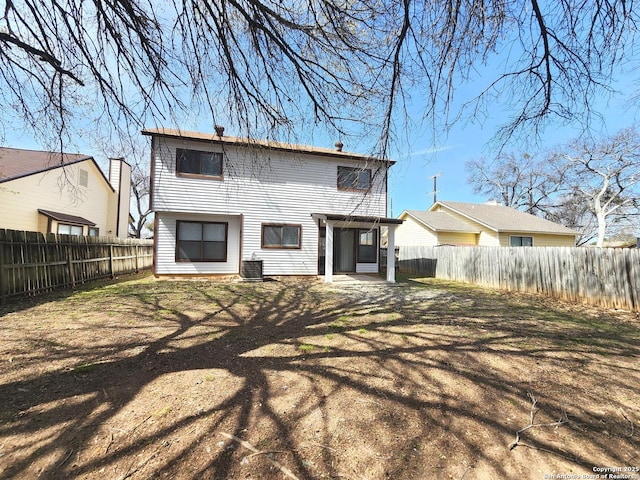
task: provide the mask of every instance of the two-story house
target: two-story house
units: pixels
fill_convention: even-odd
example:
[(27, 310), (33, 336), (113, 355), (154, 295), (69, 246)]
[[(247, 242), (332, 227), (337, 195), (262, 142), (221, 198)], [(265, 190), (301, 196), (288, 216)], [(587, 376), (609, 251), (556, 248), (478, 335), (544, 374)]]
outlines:
[(108, 179), (92, 156), (85, 155), (0, 147), (0, 228), (48, 233), (84, 236), (104, 236), (128, 238), (131, 166), (121, 158), (110, 160)]
[[(341, 144), (332, 149), (226, 136), (221, 128), (214, 134), (161, 129), (144, 129), (143, 134), (151, 137), (151, 207), (155, 214), (155, 251), (154, 272), (156, 276), (193, 276), (240, 275), (244, 260), (261, 261), (264, 275), (324, 275), (327, 282), (332, 282), (334, 273), (379, 273), (380, 227), (388, 228), (389, 244), (393, 243), (395, 227), (403, 221), (386, 217), (387, 193), (387, 173), (392, 161), (342, 151)], [(387, 281), (395, 281), (393, 259), (387, 270)]]

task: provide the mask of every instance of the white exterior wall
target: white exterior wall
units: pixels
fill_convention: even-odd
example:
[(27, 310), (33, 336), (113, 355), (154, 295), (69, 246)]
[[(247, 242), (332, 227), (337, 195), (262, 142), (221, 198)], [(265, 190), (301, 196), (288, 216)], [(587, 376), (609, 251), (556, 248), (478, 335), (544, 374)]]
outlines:
[[(156, 274), (169, 275), (176, 275), (187, 274), (191, 275), (224, 274), (238, 274), (240, 261), (239, 252), (241, 224), (239, 216), (208, 215), (196, 214), (177, 214), (156, 212), (155, 246), (156, 250), (156, 261), (155, 268)], [(175, 262), (176, 246), (176, 220), (189, 221), (214, 222), (227, 222), (227, 262)]]
[[(109, 234), (108, 207), (115, 194), (107, 184), (92, 160), (82, 162), (5, 182), (0, 184), (0, 228), (47, 233), (47, 219), (37, 211), (42, 209), (79, 216), (96, 223), (100, 235), (115, 235), (115, 231)], [(79, 169), (88, 171), (88, 187), (78, 185)]]
[[(368, 165), (351, 160), (299, 153), (272, 151), (224, 146), (223, 179), (182, 177), (176, 175), (175, 148), (183, 148), (206, 151), (223, 151), (223, 146), (202, 142), (154, 137), (153, 209), (163, 217), (162, 212), (170, 212), (174, 219), (188, 218), (183, 214), (221, 215), (242, 216), (242, 258), (263, 260), (263, 272), (267, 275), (293, 274), (314, 275), (318, 273), (318, 228), (310, 213), (325, 213), (355, 215), (386, 216), (386, 168), (374, 162)], [(261, 249), (261, 229), (263, 222), (301, 225), (301, 249)], [(361, 192), (341, 191), (337, 189), (337, 165), (372, 168), (372, 190), (365, 195)], [(175, 244), (170, 251), (164, 243), (162, 251), (158, 243), (156, 274), (172, 270), (185, 272), (185, 262), (169, 267), (175, 256)], [(377, 264), (360, 264), (358, 271), (377, 271)], [(219, 273), (219, 265), (213, 264), (208, 273)], [(155, 233), (160, 242), (168, 230)], [(228, 256), (234, 247), (229, 241)]]

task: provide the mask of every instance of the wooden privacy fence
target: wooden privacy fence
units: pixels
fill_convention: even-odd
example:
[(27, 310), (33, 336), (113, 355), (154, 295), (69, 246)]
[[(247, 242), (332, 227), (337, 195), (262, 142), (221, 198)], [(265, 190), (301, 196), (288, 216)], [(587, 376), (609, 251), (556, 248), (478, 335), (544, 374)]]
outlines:
[(0, 229), (0, 299), (3, 304), (9, 296), (31, 295), (58, 288), (71, 287), (97, 279), (113, 277), (119, 274), (131, 273), (150, 268), (153, 260), (153, 244), (152, 240), (122, 239), (107, 237), (83, 237), (68, 235), (43, 234), (36, 232), (28, 232)]
[(403, 272), (515, 291), (538, 293), (573, 301), (582, 301), (601, 306), (640, 311), (640, 249), (625, 249), (578, 247), (466, 247), (444, 246), (433, 247), (411, 246), (400, 246), (399, 251), (399, 270)]

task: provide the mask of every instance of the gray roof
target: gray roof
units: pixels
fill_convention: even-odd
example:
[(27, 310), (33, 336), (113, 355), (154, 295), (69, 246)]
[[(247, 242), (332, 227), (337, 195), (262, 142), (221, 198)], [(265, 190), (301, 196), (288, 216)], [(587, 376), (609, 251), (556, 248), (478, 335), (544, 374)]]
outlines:
[(472, 225), (448, 214), (444, 212), (421, 211), (413, 210), (407, 210), (406, 213), (432, 230), (438, 232), (445, 232), (480, 233), (480, 230)]
[(512, 208), (493, 203), (479, 204), (445, 201), (438, 201), (430, 209), (435, 209), (438, 205), (442, 206), (445, 210), (450, 210), (481, 224), (497, 232), (519, 232), (549, 234), (570, 235), (580, 235), (580, 232), (561, 225)]

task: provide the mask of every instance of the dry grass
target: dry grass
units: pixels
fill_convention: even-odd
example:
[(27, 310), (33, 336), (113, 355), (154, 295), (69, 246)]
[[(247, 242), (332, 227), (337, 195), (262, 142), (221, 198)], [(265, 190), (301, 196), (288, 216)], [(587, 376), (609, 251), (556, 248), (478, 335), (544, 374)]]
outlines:
[[(174, 479), (225, 478), (473, 479), (514, 478), (542, 479), (545, 475), (593, 473), (593, 467), (636, 467), (640, 465), (640, 323), (636, 314), (592, 309), (539, 298), (434, 281), (405, 280), (396, 286), (328, 286), (318, 282), (288, 279), (260, 284), (156, 281), (148, 277), (7, 306), (0, 315), (0, 478)], [(531, 424), (553, 424), (567, 415), (562, 425), (533, 427), (521, 432), (517, 447), (510, 449), (518, 431)]]

